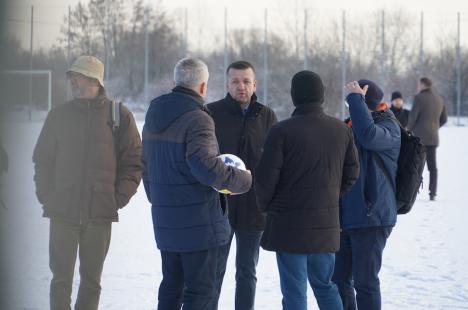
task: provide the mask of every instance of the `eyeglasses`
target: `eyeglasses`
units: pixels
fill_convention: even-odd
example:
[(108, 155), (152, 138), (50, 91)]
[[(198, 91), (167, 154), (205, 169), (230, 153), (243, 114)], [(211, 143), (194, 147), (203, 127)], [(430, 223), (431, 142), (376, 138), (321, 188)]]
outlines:
[(82, 74), (77, 72), (76, 72), (71, 71), (67, 72), (67, 78), (70, 79), (77, 78), (75, 79), (80, 78), (85, 78), (87, 77)]

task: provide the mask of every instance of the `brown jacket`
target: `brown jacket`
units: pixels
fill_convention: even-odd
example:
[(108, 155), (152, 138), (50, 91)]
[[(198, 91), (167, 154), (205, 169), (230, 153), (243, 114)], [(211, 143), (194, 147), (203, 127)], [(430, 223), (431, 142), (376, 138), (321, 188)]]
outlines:
[(120, 126), (117, 131), (115, 144), (113, 133), (110, 124), (110, 101), (103, 95), (94, 100), (86, 100), (76, 99), (55, 108), (50, 111), (45, 122), (35, 148), (33, 156), (33, 161), (35, 165), (35, 174), (36, 192), (38, 199), (43, 205), (45, 217), (61, 218), (79, 223), (90, 220), (107, 222), (118, 221), (118, 209), (124, 207), (135, 193), (141, 179), (141, 139), (132, 114), (127, 108), (122, 105)]
[(420, 137), (422, 144), (430, 146), (439, 146), (439, 133), (438, 135), (439, 128), (445, 124), (447, 120), (447, 114), (443, 100), (440, 96), (433, 94), (429, 88), (420, 92), (419, 94), (415, 96), (412, 109), (409, 115), (408, 125), (408, 129), (413, 132), (416, 136)]

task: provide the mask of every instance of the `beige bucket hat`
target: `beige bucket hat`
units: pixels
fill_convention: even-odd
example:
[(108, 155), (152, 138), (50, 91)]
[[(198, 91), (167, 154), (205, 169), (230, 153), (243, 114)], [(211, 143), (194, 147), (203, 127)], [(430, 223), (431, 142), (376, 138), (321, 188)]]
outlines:
[(73, 72), (79, 73), (87, 77), (97, 79), (102, 87), (104, 87), (104, 81), (103, 83), (104, 73), (104, 65), (100, 60), (95, 57), (91, 56), (79, 56), (74, 62), (66, 73)]

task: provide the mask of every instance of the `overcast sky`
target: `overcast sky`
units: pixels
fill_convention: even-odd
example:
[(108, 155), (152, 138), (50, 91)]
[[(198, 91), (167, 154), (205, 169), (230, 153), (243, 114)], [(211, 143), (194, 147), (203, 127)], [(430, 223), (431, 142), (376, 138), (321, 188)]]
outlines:
[[(340, 9), (370, 9), (400, 6), (416, 10), (435, 10), (439, 11), (443, 10), (454, 11), (468, 11), (468, 1), (460, 0), (368, 0), (340, 0), (312, 1), (298, 0), (298, 3), (310, 7), (317, 8)], [(287, 0), (219, 0), (162, 0), (161, 2), (167, 7), (192, 6), (196, 6), (200, 4), (206, 5), (226, 7), (242, 7), (246, 9), (253, 8), (264, 8), (274, 2), (280, 3), (284, 5), (294, 5), (295, 1)], [(13, 3), (23, 5), (32, 5), (64, 6), (73, 5), (81, 1), (77, 0), (10, 0)], [(147, 1), (147, 3), (155, 3), (156, 1)]]
[[(224, 6), (228, 8), (230, 24), (234, 27), (251, 26), (263, 17), (263, 9), (267, 7), (274, 12), (281, 12), (285, 8), (294, 11), (293, 7), (315, 9), (330, 15), (337, 14), (343, 9), (351, 12), (372, 11), (383, 9), (389, 10), (402, 8), (412, 12), (418, 12), (423, 11), (427, 13), (428, 27), (437, 27), (448, 19), (451, 26), (456, 27), (456, 12), (462, 12), (462, 31), (468, 32), (468, 0), (462, 0), (336, 0), (316, 1), (294, 0), (167, 0), (161, 0), (163, 7), (174, 14), (180, 14), (180, 8), (187, 7), (190, 13), (189, 21), (196, 14), (199, 23), (201, 18), (209, 16), (209, 28), (222, 32), (224, 27), (222, 18)], [(30, 27), (29, 23), (30, 15), (30, 6), (34, 4), (35, 26), (34, 44), (36, 48), (43, 47), (47, 48), (56, 43), (61, 25), (68, 6), (75, 6), (80, 0), (9, 0), (10, 13), (7, 19), (8, 30), (20, 37), (25, 45), (29, 47)], [(274, 15), (270, 19), (270, 23), (274, 23)], [(156, 3), (159, 1), (147, 1), (147, 3)], [(432, 31), (428, 31), (429, 36)]]

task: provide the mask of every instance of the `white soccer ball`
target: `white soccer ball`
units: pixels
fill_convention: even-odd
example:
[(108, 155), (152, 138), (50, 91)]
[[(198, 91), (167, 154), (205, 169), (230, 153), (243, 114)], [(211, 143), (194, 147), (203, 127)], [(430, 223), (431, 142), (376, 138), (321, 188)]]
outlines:
[[(231, 166), (237, 168), (241, 170), (246, 170), (246, 168), (245, 164), (238, 156), (231, 154), (222, 154), (218, 156), (226, 165)], [(219, 192), (225, 194), (231, 194), (231, 192), (227, 189), (219, 189), (221, 190), (215, 189)]]
[(238, 156), (231, 154), (222, 154), (217, 157), (221, 159), (222, 159), (225, 164), (239, 169), (242, 170), (246, 170), (246, 167), (243, 161)]

